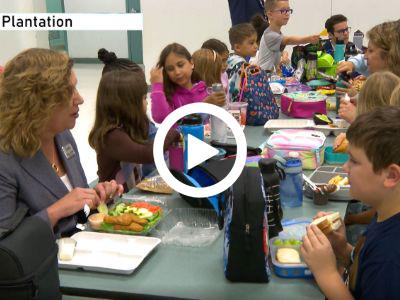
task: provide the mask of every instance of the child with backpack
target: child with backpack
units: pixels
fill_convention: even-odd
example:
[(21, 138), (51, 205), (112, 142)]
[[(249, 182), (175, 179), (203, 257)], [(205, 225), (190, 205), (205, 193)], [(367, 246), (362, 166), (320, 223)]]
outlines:
[(229, 79), (229, 94), (232, 102), (248, 102), (246, 121), (248, 125), (263, 125), (270, 119), (275, 119), (279, 117), (279, 108), (276, 102), (269, 85), (267, 73), (257, 66), (246, 62), (245, 57), (254, 56), (257, 51), (257, 35), (256, 31), (252, 25), (248, 23), (244, 23), (233, 26), (229, 31), (229, 39), (234, 53), (228, 59), (228, 65), (227, 72)]
[[(150, 126), (153, 126), (146, 115), (147, 103), (146, 97), (147, 93), (147, 86), (144, 73), (138, 65), (127, 59), (120, 59), (112, 52), (101, 49), (98, 54), (100, 60), (104, 62), (103, 74), (99, 86), (97, 96), (95, 121), (89, 136), (89, 143), (95, 150), (97, 154), (98, 174), (100, 181), (114, 179), (124, 186), (124, 190), (128, 191), (136, 185), (142, 178), (142, 164), (153, 163), (153, 141), (149, 141)], [(172, 128), (166, 138), (164, 144), (165, 151), (173, 143), (179, 141), (179, 133)]]
[(194, 66), (191, 54), (185, 47), (176, 43), (166, 46), (162, 51), (157, 66), (151, 70), (151, 77), (150, 79), (152, 87), (151, 95), (152, 103), (152, 116), (155, 122), (160, 123), (166, 118), (168, 114), (180, 107), (191, 103), (204, 102), (221, 106), (225, 105), (225, 94), (222, 92), (208, 95), (206, 85), (193, 70)]

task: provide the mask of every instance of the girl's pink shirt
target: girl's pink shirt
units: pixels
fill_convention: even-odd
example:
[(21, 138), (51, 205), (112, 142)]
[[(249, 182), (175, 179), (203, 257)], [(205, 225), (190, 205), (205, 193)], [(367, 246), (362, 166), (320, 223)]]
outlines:
[(152, 84), (151, 101), (151, 109), (153, 120), (157, 123), (161, 123), (168, 115), (170, 113), (176, 109), (187, 104), (201, 102), (208, 96), (206, 84), (202, 80), (194, 85), (190, 90), (178, 86), (171, 98), (171, 105), (167, 100), (164, 92), (164, 88), (162, 83), (156, 83)]

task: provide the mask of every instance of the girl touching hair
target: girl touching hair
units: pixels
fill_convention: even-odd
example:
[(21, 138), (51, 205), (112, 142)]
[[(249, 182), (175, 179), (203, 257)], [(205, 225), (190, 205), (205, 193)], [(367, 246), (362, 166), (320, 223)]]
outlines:
[(189, 51), (184, 46), (174, 43), (167, 46), (162, 50), (157, 66), (151, 70), (151, 76), (150, 80), (152, 85), (151, 100), (152, 98), (152, 116), (155, 122), (160, 123), (165, 119), (167, 115), (176, 109), (187, 104), (193, 103), (202, 102), (223, 106), (225, 103), (225, 96), (224, 92), (208, 95), (206, 84), (202, 81), (194, 70), (194, 64)]

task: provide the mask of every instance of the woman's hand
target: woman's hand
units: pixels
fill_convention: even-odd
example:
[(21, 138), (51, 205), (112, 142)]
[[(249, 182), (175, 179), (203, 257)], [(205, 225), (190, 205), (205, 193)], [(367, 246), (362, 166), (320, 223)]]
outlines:
[(163, 68), (153, 67), (150, 72), (150, 80), (151, 84), (158, 83), (163, 83)]
[(74, 188), (73, 190), (53, 204), (47, 208), (48, 216), (52, 225), (55, 226), (60, 219), (70, 216), (83, 209), (86, 203), (91, 209), (97, 207), (100, 202), (100, 198), (99, 197), (94, 189), (84, 188)]
[(343, 119), (350, 123), (351, 123), (355, 120), (356, 116), (356, 106), (352, 103), (344, 99), (341, 99), (340, 102), (340, 106), (338, 112), (339, 116)]
[(224, 92), (215, 92), (205, 98), (203, 101), (205, 103), (213, 104), (221, 107), (225, 105), (226, 103), (226, 97)]
[(303, 259), (306, 263), (315, 277), (323, 276), (323, 274), (331, 274), (337, 271), (336, 263), (336, 259), (330, 242), (327, 238), (318, 227), (314, 225), (310, 225), (307, 229), (307, 233), (303, 238), (303, 243), (300, 249), (301, 254)]
[(113, 199), (116, 196), (121, 196), (124, 190), (122, 185), (117, 183), (115, 180), (110, 180), (112, 181), (107, 181), (99, 183), (98, 183), (94, 189), (96, 192), (100, 200), (100, 202), (106, 202), (106, 203)]

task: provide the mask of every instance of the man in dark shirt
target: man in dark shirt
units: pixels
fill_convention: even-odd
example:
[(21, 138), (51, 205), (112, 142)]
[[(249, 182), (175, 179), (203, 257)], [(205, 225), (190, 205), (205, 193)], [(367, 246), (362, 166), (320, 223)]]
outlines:
[(338, 40), (342, 40), (346, 46), (345, 53), (346, 57), (356, 55), (358, 51), (353, 43), (349, 41), (350, 33), (351, 28), (348, 25), (348, 20), (344, 15), (338, 14), (339, 15), (334, 15), (329, 18), (325, 23), (325, 27), (328, 32), (329, 36), (329, 40), (326, 41), (323, 45), (325, 52), (333, 56), (336, 43)]
[(231, 16), (232, 26), (242, 23), (248, 23), (253, 16), (257, 14), (260, 14), (265, 17), (264, 8), (264, 0), (228, 0), (230, 13)]

